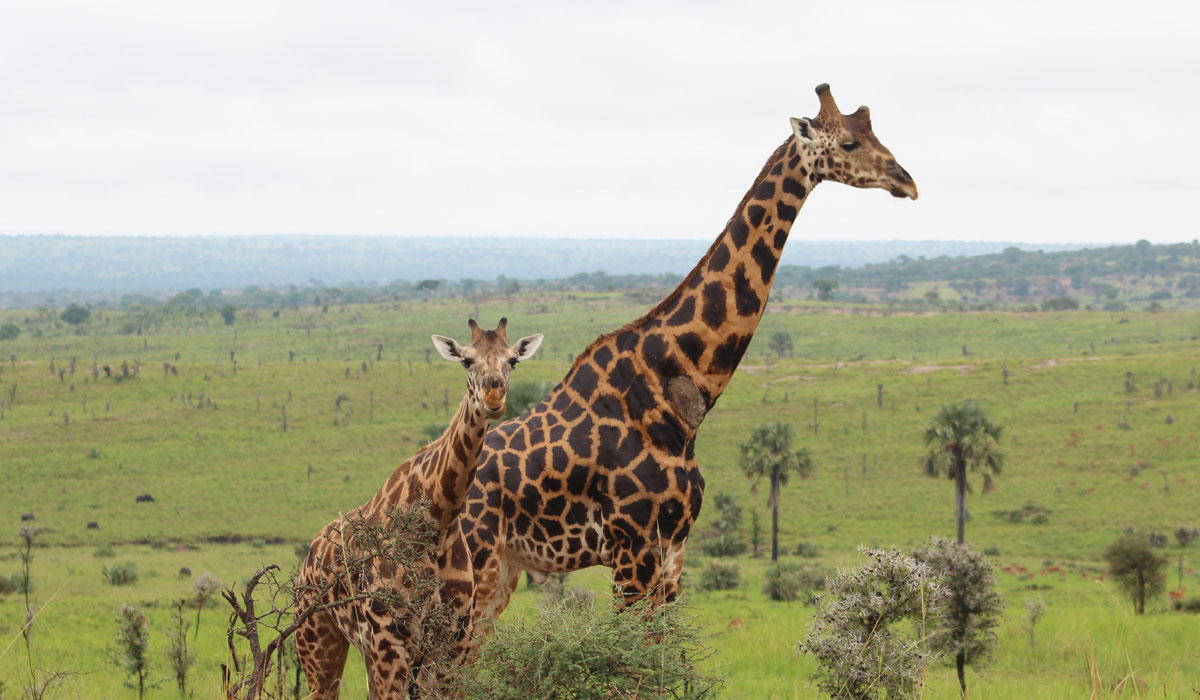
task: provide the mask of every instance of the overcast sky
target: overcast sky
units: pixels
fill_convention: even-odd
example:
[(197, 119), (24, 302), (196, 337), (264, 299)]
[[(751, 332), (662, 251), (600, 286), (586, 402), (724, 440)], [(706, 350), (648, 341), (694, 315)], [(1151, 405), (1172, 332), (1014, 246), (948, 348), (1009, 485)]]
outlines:
[(1124, 243), (1142, 238), (1166, 243), (1199, 238), (1200, 2), (912, 2), (488, 2), (139, 2), (78, 2), (21, 2), (0, 4), (0, 233), (138, 234), (143, 235), (313, 233), (400, 235), (709, 238), (718, 233), (772, 149), (789, 134), (788, 117), (816, 115), (815, 85), (828, 81), (844, 112), (869, 104), (877, 135), (918, 182), (917, 203), (830, 183), (815, 190), (792, 233), (813, 240), (925, 239)]

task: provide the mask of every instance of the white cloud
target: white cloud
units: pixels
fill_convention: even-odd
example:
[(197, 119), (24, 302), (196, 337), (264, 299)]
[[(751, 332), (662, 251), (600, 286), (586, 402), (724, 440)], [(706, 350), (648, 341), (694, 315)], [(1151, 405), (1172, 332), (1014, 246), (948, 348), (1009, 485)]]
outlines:
[(831, 4), (763, 3), (611, 3), (585, 8), (563, 3), (153, 3), (107, 3), (25, 3), (0, 10), (0, 232), (188, 234), (270, 232), (568, 236), (709, 237), (718, 232), (767, 155), (788, 134), (786, 118), (816, 113), (813, 85), (828, 80), (845, 111), (871, 104), (877, 133), (918, 181), (923, 196), (916, 204), (827, 184), (815, 193), (795, 226), (805, 238), (880, 238), (1122, 242), (1144, 237), (1165, 242), (1198, 237), (1191, 201), (1200, 185), (1192, 117), (1200, 103), (1195, 3), (941, 2)]

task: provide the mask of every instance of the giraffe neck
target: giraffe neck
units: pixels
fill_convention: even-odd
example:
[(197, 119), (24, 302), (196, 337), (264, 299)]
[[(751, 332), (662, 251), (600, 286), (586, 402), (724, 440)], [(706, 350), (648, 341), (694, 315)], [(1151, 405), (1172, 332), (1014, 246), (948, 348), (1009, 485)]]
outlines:
[(430, 513), (439, 520), (439, 531), (445, 532), (460, 512), (474, 477), (484, 437), (490, 425), (490, 421), (478, 407), (471, 391), (467, 391), (455, 416), (440, 438), (429, 445), (427, 450), (436, 453), (424, 462), (420, 478), (423, 483), (425, 495), (431, 502)]
[(628, 327), (649, 330), (657, 327), (674, 336), (683, 357), (678, 359), (680, 373), (692, 379), (708, 400), (709, 408), (725, 389), (750, 342), (765, 309), (778, 262), (794, 219), (810, 191), (821, 179), (790, 137), (772, 154), (726, 226), (697, 265), (658, 307)]

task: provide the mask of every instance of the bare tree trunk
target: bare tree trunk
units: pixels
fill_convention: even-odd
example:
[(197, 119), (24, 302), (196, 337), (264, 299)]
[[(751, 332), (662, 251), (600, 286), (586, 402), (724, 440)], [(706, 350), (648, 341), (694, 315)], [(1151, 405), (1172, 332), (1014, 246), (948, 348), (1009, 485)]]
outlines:
[(777, 475), (773, 474), (771, 482), (772, 522), (772, 562), (777, 562), (778, 558), (778, 494), (779, 488)]
[(962, 545), (965, 541), (965, 531), (966, 509), (965, 505), (966, 489), (966, 466), (965, 461), (956, 450), (954, 454), (956, 501), (957, 542)]

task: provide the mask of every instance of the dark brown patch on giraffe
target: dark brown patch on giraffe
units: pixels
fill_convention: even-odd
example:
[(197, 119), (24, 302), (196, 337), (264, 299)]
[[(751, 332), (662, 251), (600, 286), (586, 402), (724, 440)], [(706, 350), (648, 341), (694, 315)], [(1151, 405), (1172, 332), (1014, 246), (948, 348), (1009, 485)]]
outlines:
[(774, 247), (778, 250), (782, 250), (788, 238), (788, 231), (784, 229), (780, 229), (775, 233), (774, 240)]
[[(761, 225), (762, 222), (766, 213), (765, 208), (757, 205), (751, 205), (747, 207), (747, 217), (751, 226), (756, 228)], [(744, 240), (739, 245), (739, 250), (744, 245), (745, 241)]]
[(752, 336), (748, 335), (743, 337), (736, 334), (730, 335), (724, 342), (714, 348), (712, 360), (709, 366), (710, 373), (725, 373), (732, 372), (736, 367), (748, 346)]
[(705, 345), (698, 335), (694, 333), (689, 332), (679, 335), (675, 340), (676, 344), (693, 365), (698, 365), (699, 361), (705, 350)]
[(684, 325), (691, 322), (695, 314), (695, 297), (689, 296), (680, 304), (678, 309), (667, 321), (667, 325), (672, 327), (677, 326)]
[(747, 277), (744, 264), (739, 263), (734, 273), (735, 301), (738, 314), (742, 316), (749, 316), (757, 313), (761, 307), (760, 300)]
[(754, 245), (751, 250), (751, 256), (760, 269), (761, 275), (761, 281), (765, 285), (771, 282), (778, 260), (774, 253), (764, 240), (760, 239)]
[(789, 222), (793, 222), (796, 217), (798, 212), (797, 208), (786, 204), (781, 201), (776, 203), (777, 216), (781, 220)]
[(801, 160), (799, 156), (795, 155), (790, 157), (787, 165), (789, 170), (794, 170)]
[[(723, 271), (730, 259), (730, 252), (727, 246), (723, 242), (714, 249), (707, 266), (707, 270), (711, 272), (718, 272)], [(668, 320), (668, 325), (678, 325), (673, 323), (674, 318)]]
[(760, 200), (771, 200), (775, 195), (775, 183), (769, 180), (765, 180), (759, 184), (754, 193), (754, 198)]
[(607, 347), (601, 347), (593, 354), (592, 358), (601, 369), (606, 369), (608, 364), (612, 360), (613, 354)]
[[(749, 227), (740, 213), (735, 215), (734, 219), (729, 226), (730, 239), (739, 250), (745, 243), (749, 234)], [(696, 284), (690, 285), (693, 289)]]
[(667, 352), (667, 344), (659, 334), (650, 334), (645, 337), (642, 342), (642, 351), (643, 359), (648, 367), (655, 368), (660, 364)]
[(785, 177), (782, 184), (782, 189), (785, 193), (790, 194), (800, 199), (803, 199), (807, 193), (804, 185), (794, 178)]
[(703, 292), (704, 302), (702, 317), (705, 323), (710, 327), (716, 329), (723, 325), (726, 319), (726, 293), (723, 285), (719, 282), (711, 282), (705, 286)]

